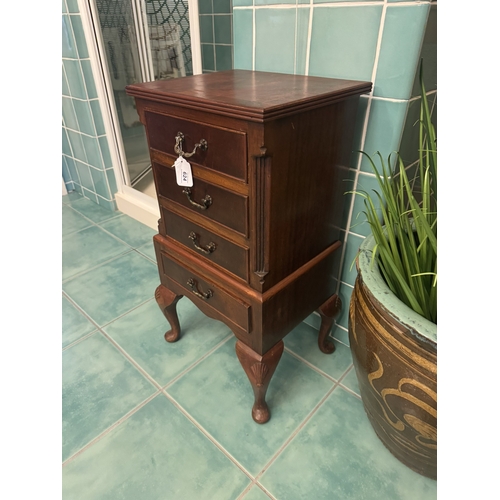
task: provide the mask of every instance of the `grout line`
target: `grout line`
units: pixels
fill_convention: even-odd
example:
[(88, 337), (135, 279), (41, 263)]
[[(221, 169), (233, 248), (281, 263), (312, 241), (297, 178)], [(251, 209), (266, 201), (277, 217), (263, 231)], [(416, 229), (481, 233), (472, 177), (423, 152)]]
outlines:
[(265, 489), (266, 493), (270, 494), (266, 488), (259, 482), (260, 478), (262, 477), (269, 468), (300, 432), (311, 419), (323, 404), (333, 392), (340, 384), (336, 383), (327, 392), (311, 411), (299, 425), (290, 435), (283, 444), (278, 450), (264, 466), (260, 472), (255, 476), (255, 481), (259, 483), (259, 486)]
[(193, 369), (212, 354), (217, 350), (224, 344), (235, 336), (231, 333), (229, 335), (217, 344), (197, 360), (190, 365), (186, 368), (170, 381), (166, 385), (162, 386), (162, 390), (165, 391), (174, 384), (181, 378)]
[(100, 330), (98, 328), (76, 340), (61, 349), (63, 353), (78, 344), (85, 340), (86, 340), (97, 333), (99, 333)]
[(109, 321), (98, 328), (103, 329), (107, 327), (112, 323), (122, 318), (131, 312), (132, 312), (149, 302), (153, 300), (155, 300), (153, 296), (149, 298), (144, 301), (128, 310), (124, 313), (117, 317)]
[(309, 75), (310, 55), (310, 51), (312, 35), (313, 12), (314, 11), (313, 6), (313, 0), (310, 0), (309, 7), (308, 33), (307, 33), (306, 56), (304, 75), (307, 76)]
[(108, 334), (104, 330), (100, 329), (101, 334), (131, 363), (141, 374), (155, 386), (158, 391), (161, 391), (161, 384), (156, 381), (138, 362), (134, 360), (130, 354), (115, 340)]
[(117, 427), (124, 422), (148, 403), (154, 398), (159, 395), (162, 391), (158, 390), (155, 392), (131, 410), (94, 438), (85, 445), (83, 447), (68, 458), (62, 463), (62, 467), (65, 467), (66, 465), (74, 460), (88, 449), (99, 441)]
[(172, 396), (163, 390), (161, 392), (182, 414), (210, 441), (233, 463), (252, 481), (255, 479), (250, 472), (246, 470), (244, 466), (237, 461), (217, 440), (192, 417)]
[(329, 380), (329, 381), (334, 383), (334, 384), (338, 383), (338, 380), (327, 374), (307, 360), (294, 352), (289, 348), (285, 346), (284, 350), (289, 354), (305, 364), (312, 369)]
[(254, 3), (252, 10), (252, 63), (252, 70), (255, 71), (256, 51), (256, 12), (255, 5)]
[(243, 500), (250, 491), (254, 486), (261, 490), (262, 492), (272, 500), (276, 500), (276, 496), (275, 498), (268, 490), (255, 480), (248, 485), (245, 489), (236, 499), (237, 500)]
[[(108, 264), (114, 260), (118, 258), (122, 257), (127, 254), (132, 252), (133, 250), (134, 249), (130, 248), (125, 250), (123, 253), (119, 254), (116, 256), (89, 268), (83, 271), (77, 273), (69, 277), (62, 280), (63, 285), (76, 278), (80, 277), (88, 272), (92, 271), (102, 266), (103, 265)], [(75, 234), (77, 233), (72, 233)]]

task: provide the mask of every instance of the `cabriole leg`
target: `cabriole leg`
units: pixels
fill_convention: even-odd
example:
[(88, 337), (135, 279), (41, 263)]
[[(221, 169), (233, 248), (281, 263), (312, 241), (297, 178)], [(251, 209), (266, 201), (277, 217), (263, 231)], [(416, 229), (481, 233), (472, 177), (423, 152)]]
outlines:
[(183, 295), (177, 295), (163, 285), (159, 285), (155, 292), (155, 298), (160, 308), (165, 316), (171, 327), (171, 329), (165, 333), (164, 337), (167, 342), (174, 342), (178, 340), (180, 336), (180, 328), (178, 316), (176, 308), (177, 303), (182, 296)]
[(340, 311), (342, 307), (342, 302), (338, 295), (334, 294), (319, 308), (318, 312), (321, 317), (321, 324), (318, 339), (318, 345), (321, 351), (326, 354), (332, 354), (335, 350), (335, 346), (333, 342), (327, 338), (335, 317)]
[(251, 384), (254, 393), (255, 399), (252, 411), (252, 416), (255, 422), (261, 424), (266, 423), (270, 418), (270, 412), (267, 404), (265, 400), (266, 393), (271, 379), (282, 355), (284, 347), (283, 341), (280, 341), (266, 353), (262, 356), (240, 341), (236, 342), (236, 353), (241, 364)]

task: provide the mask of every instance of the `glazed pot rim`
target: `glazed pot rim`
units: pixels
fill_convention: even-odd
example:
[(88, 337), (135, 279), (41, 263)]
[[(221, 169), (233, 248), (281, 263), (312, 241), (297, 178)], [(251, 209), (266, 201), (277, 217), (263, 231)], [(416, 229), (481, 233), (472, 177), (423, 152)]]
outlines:
[(375, 242), (373, 235), (369, 235), (360, 246), (357, 258), (357, 266), (363, 282), (374, 297), (387, 311), (392, 316), (415, 333), (427, 340), (437, 344), (437, 325), (433, 323), (414, 311), (395, 296), (393, 292), (388, 287), (380, 272), (378, 265), (371, 265), (371, 261)]

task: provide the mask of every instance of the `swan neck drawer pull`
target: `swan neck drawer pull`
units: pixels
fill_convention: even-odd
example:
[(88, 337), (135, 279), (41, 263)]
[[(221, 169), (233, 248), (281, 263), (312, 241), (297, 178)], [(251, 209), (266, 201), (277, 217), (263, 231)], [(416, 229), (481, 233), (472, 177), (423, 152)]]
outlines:
[(198, 244), (198, 235), (193, 231), (188, 235), (189, 239), (191, 239), (195, 248), (200, 251), (206, 254), (209, 254), (215, 251), (216, 247), (216, 245), (214, 242), (210, 242), (206, 247), (203, 247)]
[(197, 289), (197, 285), (196, 281), (192, 278), (190, 278), (187, 283), (187, 284), (191, 289), (192, 287), (192, 292), (197, 296), (205, 300), (207, 300), (211, 297), (213, 296), (213, 291), (210, 289), (207, 290), (207, 292), (199, 292)]
[(206, 195), (201, 201), (201, 204), (198, 203), (191, 199), (191, 188), (187, 187), (183, 189), (182, 193), (186, 194), (187, 198), (191, 205), (192, 205), (202, 210), (206, 210), (212, 203), (212, 197), (211, 199), (210, 195)]
[(208, 144), (205, 139), (201, 139), (199, 143), (196, 143), (192, 152), (190, 153), (182, 151), (182, 143), (184, 139), (184, 134), (179, 131), (175, 138), (176, 142), (174, 148), (175, 153), (182, 157), (187, 158), (193, 156), (198, 148), (203, 151), (206, 151), (208, 148)]

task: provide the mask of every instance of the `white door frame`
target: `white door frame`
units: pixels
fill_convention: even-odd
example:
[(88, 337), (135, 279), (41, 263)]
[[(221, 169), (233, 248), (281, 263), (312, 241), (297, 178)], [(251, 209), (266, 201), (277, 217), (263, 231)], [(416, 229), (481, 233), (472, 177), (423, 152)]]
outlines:
[[(107, 139), (109, 144), (110, 154), (117, 185), (117, 192), (115, 196), (118, 209), (124, 213), (156, 230), (160, 214), (157, 200), (129, 186), (130, 180), (123, 143), (121, 137), (118, 117), (112, 93), (112, 87), (109, 75), (96, 7), (93, 0), (77, 0), (88, 49), (91, 66)], [(198, 0), (188, 0), (192, 60), (193, 74), (202, 74), (201, 46), (199, 22)], [(132, 0), (142, 11), (145, 18), (142, 0)], [(143, 64), (144, 72), (151, 75), (151, 67)], [(140, 30), (139, 36), (143, 36), (149, 46), (148, 38), (145, 34), (144, 30)]]

